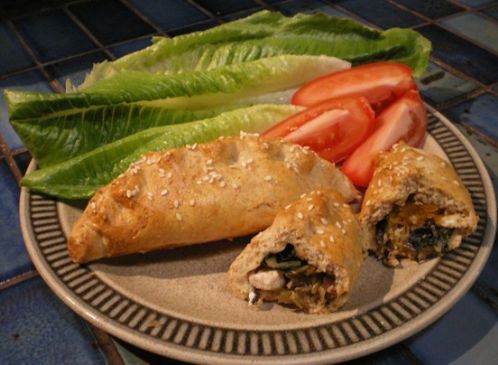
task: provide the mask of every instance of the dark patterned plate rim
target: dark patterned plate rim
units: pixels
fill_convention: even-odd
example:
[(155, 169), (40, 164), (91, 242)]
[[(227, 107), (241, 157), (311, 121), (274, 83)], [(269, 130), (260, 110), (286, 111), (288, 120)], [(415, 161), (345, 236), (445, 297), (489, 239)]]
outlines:
[[(285, 362), (291, 364), (339, 362), (362, 356), (399, 342), (431, 324), (451, 308), (469, 289), (485, 265), (493, 244), (496, 227), (496, 202), (492, 184), (483, 162), (465, 136), (443, 116), (431, 108), (430, 115), (429, 132), (447, 155), (472, 195), (473, 202), (480, 219), (478, 230), (463, 242), (460, 248), (442, 258), (426, 276), (402, 293), (386, 302), (357, 315), (316, 326), (282, 330), (249, 330), (241, 328), (229, 328), (181, 319), (135, 302), (96, 277), (90, 268), (71, 263), (65, 250), (66, 239), (62, 230), (56, 199), (22, 189), (20, 200), (20, 212), (21, 228), (28, 252), (37, 270), (48, 285), (71, 309), (94, 325), (125, 341), (158, 354), (192, 362), (205, 363), (246, 364), (255, 362), (264, 364)], [(109, 298), (119, 298), (109, 305)], [(149, 326), (150, 321), (158, 325)]]

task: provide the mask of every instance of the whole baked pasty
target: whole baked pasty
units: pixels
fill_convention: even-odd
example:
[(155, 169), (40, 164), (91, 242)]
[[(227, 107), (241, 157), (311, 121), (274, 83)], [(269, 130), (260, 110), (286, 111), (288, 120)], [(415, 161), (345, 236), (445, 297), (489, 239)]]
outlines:
[(232, 264), (228, 272), (228, 284), (231, 291), (238, 297), (253, 303), (265, 301), (276, 302), (310, 313), (326, 313), (336, 310), (344, 304), (356, 280), (363, 260), (362, 243), (367, 237), (350, 207), (337, 191), (323, 190), (305, 194), (298, 200), (292, 203), (279, 213), (271, 226), (254, 237)]
[(97, 192), (73, 227), (68, 242), (69, 255), (75, 262), (86, 262), (95, 259), (200, 243), (250, 234), (268, 227), (280, 209), (306, 192), (322, 188), (335, 188), (347, 202), (357, 198), (357, 191), (345, 176), (329, 162), (321, 159), (313, 152), (299, 146), (247, 135), (223, 138), (208, 143), (146, 154), (138, 161), (132, 164), (127, 171)]
[(370, 249), (389, 266), (399, 265), (399, 258), (407, 258), (419, 261), (439, 255), (456, 248), (460, 245), (462, 238), (470, 234), (475, 230), (478, 220), (469, 193), (450, 164), (437, 156), (418, 149), (409, 147), (403, 143), (398, 143), (389, 151), (379, 156), (373, 177), (365, 194), (360, 213), (360, 221), (375, 230), (375, 239)]

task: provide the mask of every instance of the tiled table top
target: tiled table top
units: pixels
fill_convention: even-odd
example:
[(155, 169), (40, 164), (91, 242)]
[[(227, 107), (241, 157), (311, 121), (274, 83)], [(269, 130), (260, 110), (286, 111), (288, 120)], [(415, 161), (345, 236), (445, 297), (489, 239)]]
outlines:
[[(472, 142), (487, 166), (496, 189), (498, 180), (498, 1), (483, 0), (435, 1), (411, 0), (278, 1), (272, 0), (120, 0), (61, 1), (2, 1), (0, 7), (0, 90), (6, 87), (45, 91), (62, 92), (66, 78), (77, 84), (94, 63), (107, 59), (114, 59), (148, 45), (151, 35), (172, 36), (206, 28), (250, 14), (263, 8), (277, 10), (289, 15), (298, 12), (319, 12), (356, 19), (378, 28), (409, 27), (417, 30), (433, 42), (431, 65), (418, 83), (424, 98), (456, 124)], [(165, 363), (164, 359), (124, 343), (92, 327), (66, 307), (47, 287), (35, 271), (24, 248), (18, 221), (19, 180), (31, 158), (8, 123), (6, 109), (2, 99), (0, 106), (0, 292), (0, 364), (142, 364)], [(351, 363), (360, 364), (498, 364), (498, 245), (495, 246), (488, 263), (472, 289), (441, 319), (417, 335), (397, 345)]]

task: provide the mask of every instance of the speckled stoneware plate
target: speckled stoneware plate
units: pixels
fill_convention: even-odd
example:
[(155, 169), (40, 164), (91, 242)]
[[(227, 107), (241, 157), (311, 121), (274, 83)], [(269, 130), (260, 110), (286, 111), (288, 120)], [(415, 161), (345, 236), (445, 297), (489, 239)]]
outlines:
[(469, 288), (481, 271), (491, 250), (496, 224), (496, 202), (490, 179), (481, 160), (471, 145), (455, 127), (437, 112), (430, 115), (429, 134), (424, 148), (447, 158), (453, 165), (470, 191), (480, 220), (477, 231), (463, 242), (460, 248), (444, 257), (421, 264), (405, 262), (401, 268), (388, 269), (372, 258), (367, 259), (362, 269), (359, 282), (347, 304), (338, 312), (328, 315), (306, 315), (275, 305), (264, 311), (254, 310), (244, 302), (233, 297), (227, 292), (225, 274), (230, 264), (249, 238), (100, 261), (89, 265), (73, 264), (66, 253), (66, 239), (72, 224), (85, 205), (65, 202), (23, 189), (20, 202), (21, 225), (28, 252), (42, 277), (57, 295), (77, 313), (96, 326), (132, 344), (159, 354), (192, 362), (234, 364), (279, 364), (330, 363), (352, 359), (381, 349), (407, 338), (433, 322), (449, 309)]

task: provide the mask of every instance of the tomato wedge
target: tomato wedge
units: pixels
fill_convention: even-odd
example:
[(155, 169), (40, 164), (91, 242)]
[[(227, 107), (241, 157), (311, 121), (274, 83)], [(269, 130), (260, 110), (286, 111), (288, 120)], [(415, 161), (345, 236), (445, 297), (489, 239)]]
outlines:
[(352, 154), (344, 163), (342, 167), (343, 173), (350, 178), (355, 185), (362, 187), (367, 187), (373, 174), (376, 158), (379, 153), (387, 150), (393, 145), (403, 139), (409, 146), (419, 146), (422, 142), (424, 138), (427, 125), (427, 111), (417, 91), (411, 90), (389, 106), (378, 116), (374, 133), (359, 147)]
[(330, 98), (347, 97), (358, 97), (362, 96), (368, 99), (369, 103), (377, 110), (383, 106), (411, 89), (416, 89), (416, 85), (412, 77), (412, 73), (410, 67), (403, 64), (392, 62), (379, 62), (354, 67), (350, 69), (337, 72), (319, 78), (307, 83), (297, 90), (292, 99), (292, 104), (298, 105), (309, 106)]
[(344, 98), (327, 100), (290, 117), (266, 131), (263, 136), (268, 138), (277, 137), (283, 137), (283, 140), (309, 147), (319, 154), (322, 158), (336, 162), (341, 161), (354, 151), (373, 131), (375, 126), (374, 113), (365, 97), (358, 98)]

